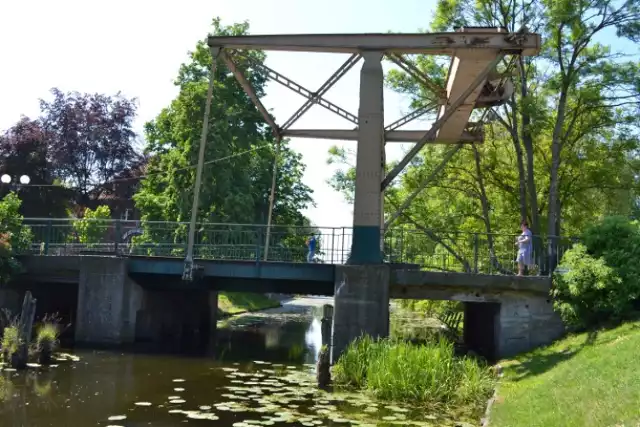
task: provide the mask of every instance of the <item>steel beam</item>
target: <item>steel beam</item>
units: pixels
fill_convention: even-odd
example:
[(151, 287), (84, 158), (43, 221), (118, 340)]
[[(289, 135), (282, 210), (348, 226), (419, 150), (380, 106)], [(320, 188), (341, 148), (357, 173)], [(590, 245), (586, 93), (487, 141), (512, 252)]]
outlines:
[(504, 50), (528, 56), (537, 55), (541, 49), (541, 35), (533, 33), (522, 33), (515, 36), (496, 27), (495, 32), (488, 32), (487, 29), (474, 31), (473, 29), (463, 33), (459, 32), (429, 33), (397, 34), (303, 34), (227, 36), (209, 36), (208, 41), (209, 46), (239, 49), (317, 52), (350, 53), (358, 53), (364, 51), (379, 51), (386, 54), (395, 53), (409, 53), (439, 55), (452, 55), (456, 49), (483, 49)]
[[(328, 129), (290, 129), (281, 131), (281, 136), (286, 137), (320, 139), (339, 140), (354, 141), (358, 139), (358, 130)], [(426, 130), (395, 130), (391, 131), (385, 131), (385, 142), (415, 143), (419, 141), (424, 137)], [(468, 132), (463, 132), (461, 139), (454, 141), (439, 140), (427, 141), (431, 143), (453, 144), (462, 142), (467, 143), (476, 143), (482, 141), (482, 134), (476, 134)]]
[(295, 92), (303, 96), (313, 103), (316, 103), (345, 119), (357, 125), (358, 123), (358, 118), (353, 114), (327, 100), (307, 89), (301, 85), (263, 64), (249, 60), (251, 65), (261, 70), (267, 74), (267, 77)]
[(396, 211), (384, 224), (385, 233), (389, 227), (402, 213), (413, 201), (417, 195), (425, 189), (437, 176), (441, 172), (452, 157), (462, 148), (463, 144), (458, 144), (447, 152), (441, 162), (427, 178), (423, 180), (415, 190), (406, 199)]
[(277, 139), (279, 136), (279, 128), (256, 94), (253, 88), (242, 72), (238, 69), (236, 65), (226, 53), (227, 52), (222, 51), (220, 56), (226, 65), (233, 74), (245, 92), (250, 98), (265, 120), (271, 127), (273, 134)]
[(505, 52), (499, 52), (496, 56), (474, 80), (460, 96), (455, 101), (448, 105), (442, 116), (434, 123), (432, 127), (424, 136), (403, 158), (388, 174), (381, 183), (381, 190), (386, 189), (393, 180), (415, 156), (427, 142), (435, 140), (438, 130), (456, 111), (466, 100), (474, 90), (485, 82), (488, 75), (502, 60), (506, 54)]
[[(362, 57), (358, 54), (352, 54), (349, 58), (328, 80), (315, 92), (315, 97), (321, 97), (343, 77)], [(282, 129), (287, 130), (308, 111), (314, 105), (314, 99), (309, 99), (283, 124)]]
[(264, 261), (268, 261), (268, 256), (269, 250), (272, 221), (273, 211), (275, 199), (275, 190), (277, 182), (278, 163), (280, 155), (281, 143), (281, 136), (279, 135), (276, 141), (276, 151), (274, 159), (272, 174), (272, 180), (269, 199), (269, 208), (265, 241), (264, 254)]
[(390, 124), (385, 127), (385, 131), (393, 131), (424, 115), (438, 108), (438, 104), (434, 105), (430, 105), (422, 107), (410, 113)]
[(219, 55), (225, 55), (220, 48), (211, 48), (212, 63), (211, 63), (208, 87), (203, 120), (196, 173), (190, 223), (188, 234), (187, 252), (186, 254), (183, 272), (183, 280), (188, 281), (193, 280), (193, 251), (195, 240), (195, 231), (196, 225), (202, 174), (203, 169), (206, 143), (207, 139), (210, 111), (213, 92), (216, 69)]

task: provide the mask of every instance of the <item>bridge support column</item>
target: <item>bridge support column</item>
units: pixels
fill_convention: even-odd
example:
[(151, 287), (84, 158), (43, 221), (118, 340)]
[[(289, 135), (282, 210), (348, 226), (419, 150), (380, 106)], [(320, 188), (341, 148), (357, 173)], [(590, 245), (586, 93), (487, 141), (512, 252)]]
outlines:
[(141, 288), (127, 276), (127, 258), (86, 256), (81, 258), (78, 292), (78, 301), (75, 331), (75, 342), (99, 344), (117, 344), (130, 343), (135, 340), (136, 315), (140, 306), (143, 292)]
[(381, 247), (381, 228), (383, 224), (383, 195), (381, 189), (381, 183), (384, 177), (385, 157), (384, 128), (383, 86), (384, 76), (381, 62), (383, 54), (379, 52), (363, 52), (364, 63), (361, 70), (360, 81), (360, 99), (358, 121), (358, 135), (355, 192), (354, 203), (354, 224), (352, 246), (349, 264), (374, 264), (382, 262)]
[(389, 291), (390, 269), (389, 265), (337, 265), (335, 279), (335, 295), (332, 331), (332, 339), (331, 360), (334, 364), (352, 340), (366, 334), (374, 338), (385, 337), (389, 335)]
[(561, 318), (553, 309), (553, 303), (550, 297), (534, 296), (506, 296), (501, 299), (501, 306), (496, 327), (497, 331), (497, 357), (502, 358), (509, 357), (522, 352), (528, 351), (540, 346), (548, 345), (563, 335), (564, 327)]

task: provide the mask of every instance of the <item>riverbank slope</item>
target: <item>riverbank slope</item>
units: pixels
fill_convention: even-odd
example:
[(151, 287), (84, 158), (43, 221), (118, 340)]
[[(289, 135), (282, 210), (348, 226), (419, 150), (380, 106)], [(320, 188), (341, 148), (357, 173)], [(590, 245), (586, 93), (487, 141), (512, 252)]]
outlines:
[(552, 345), (501, 363), (504, 369), (504, 375), (498, 388), (497, 398), (491, 410), (490, 427), (586, 427), (593, 426), (636, 425), (640, 420), (638, 405), (640, 401), (640, 372), (637, 368), (638, 354), (640, 350), (640, 322), (630, 322), (613, 329), (570, 336)]
[(243, 313), (263, 310), (271, 308), (280, 307), (281, 305), (280, 301), (271, 298), (266, 295), (262, 294), (242, 292), (220, 292), (218, 296), (218, 309), (219, 317), (226, 317)]

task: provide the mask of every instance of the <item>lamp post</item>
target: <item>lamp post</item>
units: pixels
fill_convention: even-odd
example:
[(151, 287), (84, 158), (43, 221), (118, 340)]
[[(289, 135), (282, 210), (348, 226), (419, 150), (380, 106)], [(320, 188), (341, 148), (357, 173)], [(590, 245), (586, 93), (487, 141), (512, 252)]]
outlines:
[(14, 184), (12, 184), (13, 179), (10, 175), (6, 174), (3, 174), (0, 178), (1, 183), (6, 185), (10, 185), (17, 190), (18, 189), (23, 185), (28, 185), (30, 182), (30, 177), (27, 175), (21, 175), (18, 180), (19, 181)]

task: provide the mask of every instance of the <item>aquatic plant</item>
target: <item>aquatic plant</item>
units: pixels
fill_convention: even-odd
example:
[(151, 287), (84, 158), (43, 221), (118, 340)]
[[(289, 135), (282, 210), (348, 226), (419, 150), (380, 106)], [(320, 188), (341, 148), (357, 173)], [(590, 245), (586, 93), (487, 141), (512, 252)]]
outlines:
[(37, 328), (36, 337), (36, 348), (40, 355), (40, 364), (47, 364), (51, 362), (52, 354), (58, 342), (58, 339), (61, 332), (58, 318), (54, 315), (48, 315), (43, 318), (43, 320)]
[(380, 400), (403, 402), (411, 402), (425, 406), (452, 405), (462, 405), (473, 411), (479, 410), (486, 402), (494, 387), (495, 378), (491, 369), (480, 362), (466, 357), (461, 358), (455, 357), (453, 344), (445, 340), (418, 346), (392, 339), (374, 340), (366, 336), (353, 342), (342, 355), (333, 369), (334, 384), (343, 388), (364, 389)]
[(0, 350), (3, 357), (4, 361), (8, 363), (12, 355), (18, 351), (20, 344), (19, 331), (17, 325), (14, 321), (10, 326), (4, 328), (3, 333), (2, 340), (0, 343)]

